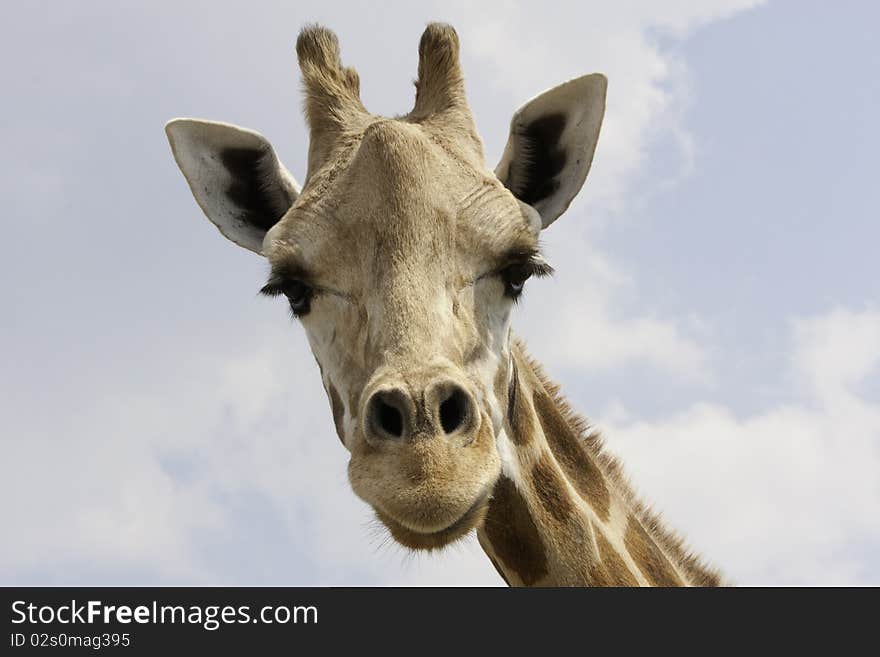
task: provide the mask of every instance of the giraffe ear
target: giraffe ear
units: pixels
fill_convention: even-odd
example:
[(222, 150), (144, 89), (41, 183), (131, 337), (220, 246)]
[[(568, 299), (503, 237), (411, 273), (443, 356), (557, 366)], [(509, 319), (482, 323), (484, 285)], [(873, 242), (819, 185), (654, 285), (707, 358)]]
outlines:
[(222, 234), (235, 243), (260, 255), (264, 236), (268, 230), (281, 219), (299, 195), (300, 187), (277, 157), (270, 143), (259, 133), (225, 123), (193, 119), (178, 118), (168, 122), (165, 127), (174, 157), (200, 207), (211, 222), (215, 224)]
[(571, 80), (549, 90), (532, 99), (515, 112), (511, 122), (509, 136), (503, 155), (495, 170), (496, 177), (521, 201), (535, 208), (541, 218), (542, 228), (546, 228), (565, 211), (582, 186), (589, 171), (604, 115), (607, 81), (604, 75), (596, 73)]

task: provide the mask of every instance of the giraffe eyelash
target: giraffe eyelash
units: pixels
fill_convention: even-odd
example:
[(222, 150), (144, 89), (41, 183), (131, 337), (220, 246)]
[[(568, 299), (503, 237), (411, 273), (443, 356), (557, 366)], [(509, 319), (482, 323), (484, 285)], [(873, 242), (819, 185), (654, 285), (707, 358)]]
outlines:
[(268, 297), (272, 298), (283, 295), (284, 293), (283, 283), (280, 281), (269, 281), (259, 290), (259, 294)]
[(515, 303), (519, 301), (524, 291), (526, 281), (534, 276), (546, 276), (551, 274), (554, 269), (536, 253), (532, 253), (524, 259), (516, 258), (513, 262), (498, 270), (497, 274), (500, 278), (504, 286), (504, 295)]
[(316, 289), (305, 281), (299, 279), (282, 278), (271, 280), (260, 289), (260, 294), (270, 297), (286, 296), (288, 300), (291, 312), (294, 318), (300, 318), (308, 314), (311, 308), (311, 303), (316, 295)]
[(519, 267), (521, 272), (528, 278), (533, 277), (545, 277), (554, 274), (554, 268), (542, 258), (540, 254), (536, 252), (527, 252), (529, 253), (509, 254), (505, 260), (505, 264), (497, 269), (495, 273), (500, 274), (508, 270), (513, 267)]
[(553, 267), (545, 260), (540, 252), (537, 248), (527, 248), (523, 249), (513, 249), (505, 254), (502, 259), (503, 265), (496, 270), (499, 272), (512, 266), (521, 266), (528, 272), (529, 276), (540, 277), (552, 275), (554, 271)]
[(544, 277), (552, 275), (554, 271), (553, 267), (539, 256), (531, 257), (524, 265), (528, 267), (530, 275), (534, 277)]

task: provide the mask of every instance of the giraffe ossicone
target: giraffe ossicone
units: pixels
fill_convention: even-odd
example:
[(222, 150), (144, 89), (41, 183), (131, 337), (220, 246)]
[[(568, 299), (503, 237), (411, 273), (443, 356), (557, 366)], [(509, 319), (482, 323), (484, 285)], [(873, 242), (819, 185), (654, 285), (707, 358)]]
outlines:
[(320, 26), (303, 29), (297, 43), (310, 136), (307, 173), (301, 188), (261, 134), (225, 123), (178, 118), (165, 125), (173, 154), (202, 210), (228, 239), (267, 258), (271, 271), (262, 292), (285, 298), (305, 331), (322, 376), (338, 437), (350, 454), (348, 473), (354, 492), (370, 504), (398, 543), (414, 549), (439, 549), (476, 529), (479, 542), (505, 581), (513, 585), (709, 585), (721, 582), (716, 572), (703, 565), (637, 501), (590, 426), (573, 414), (510, 331), (512, 310), (528, 279), (552, 271), (539, 252), (538, 235), (562, 214), (583, 185), (593, 158), (605, 109), (606, 78), (600, 74), (585, 75), (540, 94), (514, 113), (501, 162), (489, 170), (465, 93), (457, 33), (448, 25), (430, 24), (421, 37), (414, 108), (396, 119), (370, 114), (360, 100), (358, 73), (342, 65), (336, 35)]

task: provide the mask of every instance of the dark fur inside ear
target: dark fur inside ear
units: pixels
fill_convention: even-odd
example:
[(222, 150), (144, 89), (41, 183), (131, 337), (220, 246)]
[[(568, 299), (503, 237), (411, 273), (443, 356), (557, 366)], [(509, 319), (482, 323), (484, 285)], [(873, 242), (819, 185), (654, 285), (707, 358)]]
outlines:
[(295, 201), (285, 193), (284, 188), (275, 178), (276, 174), (272, 164), (272, 154), (265, 149), (245, 148), (226, 148), (219, 152), (221, 162), (232, 178), (225, 191), (228, 198), (239, 210), (238, 219), (266, 231), (276, 224)]
[(545, 114), (532, 122), (514, 125), (513, 129), (516, 140), (516, 156), (512, 162), (505, 184), (517, 198), (532, 206), (553, 194), (559, 187), (558, 176), (565, 167), (567, 156), (561, 145), (561, 137), (567, 122), (566, 115), (562, 113)]

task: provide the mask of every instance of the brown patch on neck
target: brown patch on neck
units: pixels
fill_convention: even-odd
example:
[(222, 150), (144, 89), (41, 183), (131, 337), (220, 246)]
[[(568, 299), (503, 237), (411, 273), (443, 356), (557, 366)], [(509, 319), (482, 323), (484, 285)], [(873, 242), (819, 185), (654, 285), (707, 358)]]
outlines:
[(608, 541), (602, 533), (594, 525), (593, 529), (598, 547), (598, 560), (591, 565), (588, 574), (592, 586), (613, 587), (636, 587), (640, 584), (635, 576), (630, 570), (620, 555)]
[(332, 383), (328, 383), (328, 389), (334, 423), (337, 434), (343, 445), (345, 446), (343, 420), (345, 408), (341, 399), (336, 389)]
[(524, 585), (529, 586), (533, 585), (548, 573), (548, 566), (543, 543), (525, 502), (512, 481), (503, 475), (495, 486), (483, 528), (485, 534), (495, 553), (505, 567), (517, 575)]
[(655, 586), (671, 587), (684, 585), (670, 562), (660, 549), (656, 543), (647, 533), (637, 518), (630, 517), (625, 538), (625, 545), (631, 556), (649, 582)]
[(576, 433), (571, 427), (549, 394), (543, 390), (533, 390), (533, 401), (547, 441), (552, 452), (570, 481), (603, 522), (608, 519), (610, 508), (610, 494), (603, 473), (589, 454)]
[(571, 514), (573, 509), (572, 502), (567, 497), (565, 484), (550, 461), (545, 457), (541, 457), (534, 465), (532, 471), (532, 479), (535, 492), (544, 508), (558, 521), (565, 522)]

